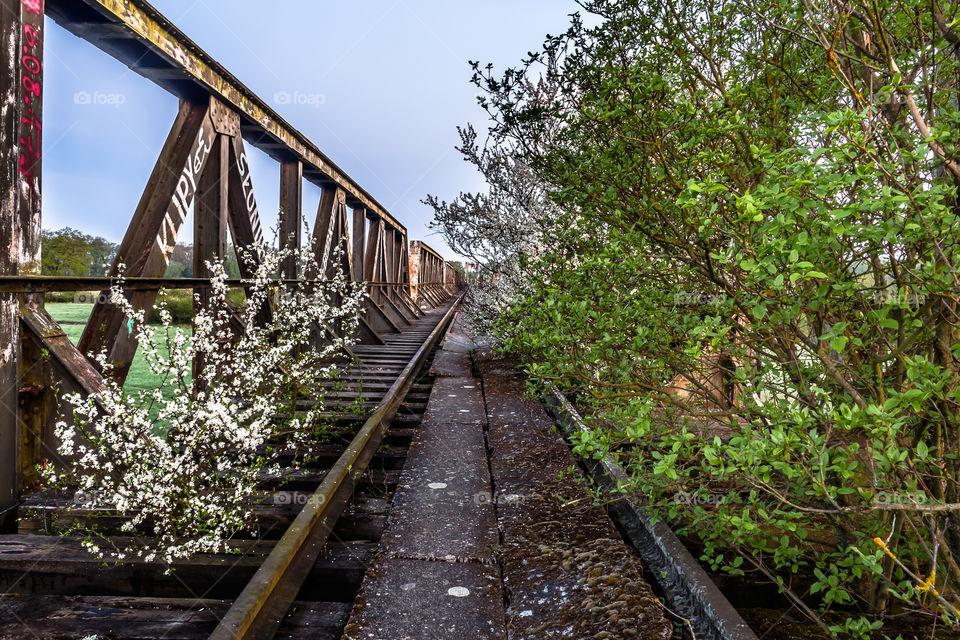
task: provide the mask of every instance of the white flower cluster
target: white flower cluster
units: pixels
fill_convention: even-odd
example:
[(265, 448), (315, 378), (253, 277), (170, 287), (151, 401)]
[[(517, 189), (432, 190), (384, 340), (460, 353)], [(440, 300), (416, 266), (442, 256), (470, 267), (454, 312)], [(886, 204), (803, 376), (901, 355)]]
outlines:
[[(228, 538), (251, 522), (254, 498), (265, 478), (278, 476), (276, 453), (306, 441), (318, 426), (323, 408), (323, 382), (335, 378), (361, 312), (364, 293), (339, 270), (325, 278), (307, 241), (304, 250), (253, 250), (240, 257), (253, 267), (253, 276), (243, 280), (246, 301), (237, 307), (232, 304), (223, 261), (207, 263), (212, 276), (211, 290), (204, 296), (196, 295), (193, 333), (173, 325), (171, 314), (161, 305), (162, 326), (155, 331), (129, 301), (120, 284), (112, 288), (109, 299), (127, 315), (129, 327), (159, 385), (156, 389), (130, 394), (108, 375), (112, 369), (105, 353), (96, 357), (106, 374), (106, 391), (94, 396), (66, 395), (66, 419), (55, 426), (66, 468), (44, 470), (47, 480), (96, 497), (94, 507), (121, 519), (121, 529), (134, 541), (102, 550), (95, 519), (83, 525), (88, 550), (102, 558), (121, 559), (127, 555), (168, 562), (200, 552), (225, 551)], [(288, 285), (276, 284), (280, 266), (287, 257), (297, 260), (301, 273), (312, 279)]]

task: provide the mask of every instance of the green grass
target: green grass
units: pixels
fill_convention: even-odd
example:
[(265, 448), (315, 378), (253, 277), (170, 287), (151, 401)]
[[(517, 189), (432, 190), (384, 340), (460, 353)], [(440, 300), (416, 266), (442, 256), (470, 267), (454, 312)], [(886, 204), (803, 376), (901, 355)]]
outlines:
[[(61, 303), (47, 303), (46, 308), (53, 318), (60, 324), (67, 335), (74, 344), (78, 342), (86, 322), (93, 308), (93, 304)], [(161, 380), (150, 371), (139, 349), (124, 384), (124, 390), (131, 394), (141, 390), (148, 390), (155, 389)], [(167, 355), (165, 345), (161, 343), (160, 348), (161, 354)], [(159, 325), (149, 325), (158, 332), (163, 328)], [(184, 326), (185, 331), (191, 331), (190, 326)], [(164, 394), (171, 394), (171, 390), (166, 390)]]

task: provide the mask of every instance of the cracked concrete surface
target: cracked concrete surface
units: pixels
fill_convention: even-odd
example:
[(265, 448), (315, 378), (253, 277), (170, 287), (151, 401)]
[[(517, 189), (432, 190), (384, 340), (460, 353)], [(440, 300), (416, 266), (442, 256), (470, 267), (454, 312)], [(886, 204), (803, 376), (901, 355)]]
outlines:
[(473, 353), (474, 345), (454, 324), (434, 362), (433, 372), (437, 377), (423, 422), (413, 442), (395, 497), (380, 553), (368, 571), (343, 637), (349, 640), (506, 640), (618, 638), (667, 640), (672, 629), (644, 576), (640, 561), (620, 537), (603, 507), (592, 503), (572, 455), (538, 401), (525, 397), (523, 374), (488, 352)]

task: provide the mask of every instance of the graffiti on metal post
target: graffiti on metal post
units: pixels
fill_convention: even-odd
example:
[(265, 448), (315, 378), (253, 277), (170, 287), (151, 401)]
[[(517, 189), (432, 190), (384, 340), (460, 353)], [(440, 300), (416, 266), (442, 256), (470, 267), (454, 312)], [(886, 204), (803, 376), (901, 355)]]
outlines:
[[(19, 170), (22, 175), (29, 179), (33, 178), (42, 155), (42, 125), (39, 107), (35, 112), (34, 105), (41, 105), (42, 93), (42, 38), (39, 26), (27, 23), (23, 27), (21, 66), (24, 107), (21, 118)], [(35, 14), (42, 20), (43, 12), (43, 0), (22, 0), (23, 11)]]
[(196, 142), (177, 183), (171, 206), (167, 211), (157, 241), (158, 246), (167, 262), (175, 247), (177, 234), (181, 226), (185, 221), (190, 210), (197, 190), (197, 180), (213, 148), (217, 132), (211, 127), (201, 126)]
[(263, 237), (259, 219), (258, 209), (254, 192), (248, 163), (245, 151), (241, 150), (237, 155), (237, 167), (248, 214), (252, 227), (255, 241), (257, 245), (261, 245), (263, 241)]

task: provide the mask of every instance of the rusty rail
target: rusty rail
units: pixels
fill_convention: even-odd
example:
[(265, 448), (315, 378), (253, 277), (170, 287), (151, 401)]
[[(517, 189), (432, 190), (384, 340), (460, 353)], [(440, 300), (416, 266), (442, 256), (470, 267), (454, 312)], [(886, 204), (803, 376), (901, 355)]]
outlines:
[(452, 304), (444, 316), (398, 377), (374, 412), (369, 418), (277, 544), (212, 634), (209, 640), (267, 640), (273, 636), (291, 605), (316, 558), (353, 491), (358, 478), (364, 473), (386, 430), (429, 355), (444, 334), (462, 299), (462, 293)]

